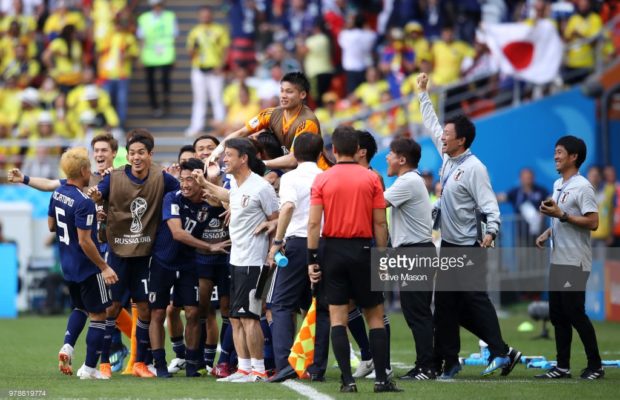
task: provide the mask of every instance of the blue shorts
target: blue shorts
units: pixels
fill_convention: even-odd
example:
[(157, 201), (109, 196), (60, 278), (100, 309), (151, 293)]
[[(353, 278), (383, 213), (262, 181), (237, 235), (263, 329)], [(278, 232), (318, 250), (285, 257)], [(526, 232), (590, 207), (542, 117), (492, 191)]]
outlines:
[(104, 311), (111, 305), (112, 299), (112, 294), (110, 288), (106, 286), (101, 273), (96, 273), (81, 282), (65, 281), (69, 289), (70, 296), (72, 307), (92, 313), (99, 313)]
[(148, 287), (149, 271), (151, 260), (151, 256), (133, 257), (121, 257), (110, 251), (108, 252), (107, 263), (116, 273), (118, 277), (118, 282), (111, 286), (112, 292), (112, 298), (116, 301), (120, 301), (125, 297), (128, 292), (134, 302), (143, 302), (148, 300)]
[(191, 306), (198, 306), (199, 300), (198, 281), (198, 277), (194, 269), (179, 271), (165, 268), (155, 260), (153, 260), (150, 271), (148, 300), (150, 309), (165, 309), (170, 304), (172, 287), (174, 287), (173, 304), (176, 307)]
[(230, 286), (231, 282), (230, 273), (230, 266), (228, 263), (206, 264), (198, 263), (196, 269), (198, 273), (198, 277), (201, 279), (207, 279), (212, 281), (217, 288), (218, 297), (230, 295)]

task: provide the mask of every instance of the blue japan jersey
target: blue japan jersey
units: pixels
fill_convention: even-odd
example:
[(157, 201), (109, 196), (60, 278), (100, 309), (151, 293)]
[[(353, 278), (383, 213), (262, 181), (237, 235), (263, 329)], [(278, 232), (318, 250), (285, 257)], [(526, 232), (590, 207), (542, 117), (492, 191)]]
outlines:
[[(211, 244), (219, 243), (230, 239), (229, 230), (225, 223), (225, 218), (219, 216), (227, 210), (220, 206), (213, 206), (209, 205), (207, 219), (204, 229), (200, 238), (204, 241)], [(222, 264), (227, 264), (229, 259), (229, 254), (207, 254), (204, 252), (196, 251), (196, 262), (201, 265)]]
[(195, 248), (174, 240), (168, 225), (167, 221), (171, 219), (180, 219), (183, 229), (191, 234), (196, 238), (200, 238), (208, 222), (208, 210), (209, 206), (207, 202), (193, 203), (182, 195), (180, 191), (168, 193), (164, 196), (162, 210), (162, 221), (157, 232), (152, 256), (157, 261), (162, 264), (163, 267), (174, 270), (189, 270), (195, 267)]
[(78, 229), (90, 230), (93, 243), (98, 247), (97, 234), (96, 211), (95, 203), (74, 185), (65, 183), (54, 191), (51, 197), (48, 211), (48, 215), (56, 220), (56, 233), (59, 249), (62, 270), (66, 280), (74, 282), (81, 282), (96, 273), (100, 272), (99, 268), (86, 256), (79, 244)]

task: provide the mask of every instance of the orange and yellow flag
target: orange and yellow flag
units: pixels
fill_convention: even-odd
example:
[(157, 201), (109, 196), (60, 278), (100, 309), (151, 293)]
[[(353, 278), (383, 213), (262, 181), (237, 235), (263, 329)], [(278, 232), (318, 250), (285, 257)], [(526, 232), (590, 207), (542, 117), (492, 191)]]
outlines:
[(316, 298), (313, 297), (311, 305), (303, 322), (300, 330), (297, 335), (288, 359), (289, 363), (296, 372), (300, 379), (308, 367), (313, 363), (315, 344), (316, 318)]

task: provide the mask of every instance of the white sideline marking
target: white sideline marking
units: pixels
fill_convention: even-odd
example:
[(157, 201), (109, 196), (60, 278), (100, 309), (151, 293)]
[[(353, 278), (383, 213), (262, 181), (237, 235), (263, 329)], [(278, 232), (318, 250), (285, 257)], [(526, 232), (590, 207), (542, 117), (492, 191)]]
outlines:
[(312, 387), (293, 380), (287, 380), (281, 384), (292, 390), (310, 399), (315, 400), (335, 400), (331, 396), (321, 393)]
[(531, 379), (508, 379), (496, 380), (474, 379), (459, 379), (458, 377), (454, 379), (447, 379), (443, 380), (437, 379), (436, 382), (440, 384), (447, 384), (451, 383), (455, 384), (462, 383), (468, 383), (491, 384), (511, 384), (515, 383), (544, 384), (563, 384), (561, 385), (570, 384), (578, 384), (579, 382), (574, 380), (566, 379), (557, 379), (559, 380), (549, 379), (545, 380), (533, 378)]

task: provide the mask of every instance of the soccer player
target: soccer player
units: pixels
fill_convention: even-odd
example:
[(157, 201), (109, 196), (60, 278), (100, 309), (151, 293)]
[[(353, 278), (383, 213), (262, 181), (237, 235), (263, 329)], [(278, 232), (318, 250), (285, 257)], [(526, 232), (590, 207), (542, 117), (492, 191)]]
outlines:
[[(500, 223), (499, 207), (485, 166), (471, 151), (470, 147), (475, 137), (475, 126), (466, 116), (457, 116), (446, 122), (442, 130), (427, 91), (428, 77), (424, 72), (418, 76), (419, 97), (424, 125), (431, 133), (431, 137), (443, 161), (441, 172), (442, 193), (439, 202), (439, 216), (442, 238), (441, 247), (469, 249), (491, 247), (499, 229)], [(461, 291), (449, 291), (445, 289), (435, 289), (435, 350), (444, 363), (441, 379), (452, 379), (461, 369), (458, 359), (460, 349), (459, 316), (466, 315), (474, 322), (474, 333), (488, 344), (490, 353), (489, 364), (482, 374), (488, 375), (501, 368), (503, 376), (509, 374), (522, 356), (516, 349), (509, 348), (503, 340), (496, 312), (485, 290), (478, 287), (460, 287)], [(475, 213), (476, 208), (486, 215), (487, 221), (486, 231), (481, 233), (482, 239), (478, 240), (477, 224)], [(472, 269), (464, 272), (468, 282), (473, 282), (472, 276), (478, 277), (477, 282), (483, 285), (486, 280), (483, 268)], [(473, 250), (469, 259), (476, 265), (485, 266), (485, 253)], [(461, 280), (452, 274), (448, 279), (441, 279), (438, 275), (438, 287), (447, 284), (460, 284)]]
[[(95, 204), (81, 191), (88, 185), (91, 173), (87, 149), (78, 147), (69, 150), (61, 156), (61, 167), (68, 180), (54, 192), (51, 198), (48, 213), (48, 225), (50, 230), (56, 234), (64, 277), (69, 285), (69, 290), (74, 308), (87, 311), (91, 321), (86, 338), (87, 350), (85, 363), (77, 372), (79, 379), (110, 379), (96, 369), (106, 330), (105, 311), (111, 300), (111, 294), (107, 286), (117, 282), (117, 276), (100, 255), (97, 248), (96, 211)], [(59, 360), (61, 372), (72, 375), (71, 353)]]
[[(333, 134), (333, 151), (338, 162), (333, 168), (317, 176), (311, 190), (311, 203), (308, 224), (308, 269), (311, 282), (315, 283), (324, 278), (332, 329), (331, 335), (333, 350), (342, 374), (341, 392), (358, 392), (351, 370), (349, 351), (350, 347), (346, 329), (348, 320), (349, 299), (353, 299), (358, 306), (362, 308), (370, 328), (369, 339), (376, 375), (374, 392), (393, 392), (400, 391), (387, 376), (387, 337), (384, 325), (383, 293), (372, 292), (370, 287), (371, 277), (370, 250), (373, 237), (378, 248), (385, 248), (387, 244), (387, 234), (385, 214), (385, 203), (381, 184), (376, 174), (359, 165), (354, 158), (359, 149), (359, 139), (357, 131), (349, 127), (338, 127)], [(321, 271), (318, 262), (318, 251), (321, 221), (325, 215), (322, 234), (325, 241), (325, 254)]]
[[(302, 72), (292, 72), (284, 75), (280, 83), (280, 106), (263, 110), (255, 117), (246, 123), (244, 127), (227, 135), (223, 142), (216, 147), (209, 160), (209, 164), (216, 161), (224, 150), (225, 142), (231, 138), (244, 137), (265, 129), (271, 130), (276, 136), (281, 144), (289, 153), (283, 156), (265, 162), (266, 167), (270, 169), (282, 169), (293, 168), (298, 165), (292, 152), (294, 148), (294, 139), (303, 132), (308, 132), (320, 135), (319, 121), (311, 110), (303, 103), (311, 87), (307, 78)], [(325, 169), (329, 167), (327, 159), (322, 155), (318, 164), (320, 168)]]
[[(97, 170), (91, 174), (89, 186), (98, 184), (103, 178), (103, 174), (112, 166), (118, 150), (118, 141), (109, 133), (102, 133), (94, 137), (91, 141), (91, 147)], [(116, 321), (107, 321), (106, 333), (101, 357), (100, 370), (105, 375), (110, 376), (112, 367), (110, 363), (110, 347), (113, 340), (118, 343), (122, 343), (116, 327), (118, 325), (127, 337), (131, 338), (131, 315), (123, 308)], [(65, 338), (65, 343), (59, 353), (59, 359), (71, 358), (75, 344), (86, 323), (87, 315), (84, 310), (73, 309), (68, 320)], [(37, 177), (30, 177), (22, 174), (19, 169), (11, 169), (8, 174), (8, 181), (14, 183), (22, 183), (42, 191), (53, 191), (66, 183), (66, 179), (54, 180)], [(107, 202), (97, 203), (97, 218), (99, 249), (100, 253), (104, 258), (108, 248), (105, 232), (105, 217), (107, 213)], [(122, 345), (119, 355), (116, 359), (122, 366), (123, 355), (128, 352)]]
[(571, 378), (570, 365), (570, 358), (573, 327), (577, 331), (584, 347), (587, 359), (587, 366), (581, 373), (581, 379), (591, 380), (602, 379), (604, 375), (595, 331), (585, 311), (585, 292), (592, 265), (592, 252), (590, 232), (597, 229), (599, 222), (598, 208), (594, 189), (587, 179), (579, 174), (579, 169), (586, 157), (586, 146), (583, 140), (573, 136), (565, 136), (556, 141), (554, 158), (556, 168), (561, 178), (555, 181), (552, 198), (542, 202), (540, 206), (541, 213), (552, 218), (550, 227), (536, 239), (537, 246), (542, 248), (547, 240), (552, 239), (549, 284), (549, 307), (550, 319), (555, 329), (555, 337), (557, 356), (557, 365), (543, 374), (537, 375), (536, 378), (547, 379)]
[(199, 299), (198, 286), (198, 277), (194, 261), (195, 257), (194, 247), (216, 253), (221, 252), (229, 245), (228, 240), (211, 245), (199, 239), (207, 223), (209, 205), (202, 200), (202, 189), (192, 176), (192, 171), (197, 169), (203, 171), (204, 165), (199, 159), (191, 159), (182, 163), (180, 176), (181, 188), (180, 192), (169, 192), (164, 196), (162, 208), (162, 221), (156, 235), (149, 278), (149, 305), (151, 309), (151, 322), (149, 330), (157, 377), (171, 377), (166, 364), (164, 344), (164, 322), (166, 315), (166, 308), (170, 302), (170, 290), (174, 286), (173, 305), (184, 308), (186, 320), (185, 334), (186, 346), (186, 375), (190, 377), (201, 376), (197, 373), (201, 354), (198, 350), (200, 334), (198, 303)]
[(129, 165), (114, 170), (97, 185), (88, 189), (88, 195), (96, 201), (103, 199), (109, 201), (107, 228), (106, 232), (110, 240), (109, 244), (110, 248), (108, 261), (119, 277), (118, 283), (112, 286), (113, 302), (107, 311), (107, 320), (114, 320), (122, 308), (119, 300), (127, 290), (137, 307), (138, 317), (136, 332), (137, 346), (133, 374), (140, 377), (150, 378), (155, 376), (145, 363), (150, 344), (149, 335), (150, 312), (147, 301), (149, 291), (148, 287), (149, 267), (155, 235), (160, 222), (162, 201), (164, 194), (179, 189), (179, 181), (152, 163), (154, 140), (151, 134), (145, 129), (134, 129), (128, 134), (127, 147)]
[[(386, 206), (392, 207), (391, 211), (389, 229), (392, 246), (396, 248), (429, 248), (434, 251), (435, 247), (432, 241), (432, 220), (431, 216), (432, 208), (424, 180), (417, 169), (421, 154), (421, 146), (412, 139), (399, 138), (392, 141), (390, 145), (390, 151), (386, 157), (388, 168), (388, 176), (397, 176), (396, 181), (383, 193), (386, 200)], [(414, 336), (416, 348), (416, 358), (415, 367), (399, 378), (407, 380), (427, 380), (436, 378), (436, 372), (433, 363), (433, 318), (431, 309), (433, 273), (425, 271), (428, 277), (429, 286), (425, 288), (416, 285), (415, 289), (405, 290), (401, 288), (400, 297), (401, 307), (406, 321)]]
[(224, 162), (228, 173), (233, 175), (230, 193), (225, 190), (202, 179), (203, 186), (213, 195), (230, 204), (231, 214), (229, 229), (232, 243), (230, 261), (232, 271), (231, 288), (231, 312), (230, 316), (233, 329), (235, 348), (238, 355), (238, 372), (217, 381), (236, 382), (251, 382), (264, 381), (266, 377), (263, 354), (264, 339), (260, 324), (260, 315), (250, 310), (250, 302), (257, 299), (254, 294), (261, 271), (267, 260), (270, 237), (264, 232), (256, 233), (256, 228), (267, 221), (272, 221), (278, 219), (278, 201), (273, 187), (250, 168), (260, 162), (257, 158), (255, 149), (248, 138), (236, 138), (226, 140)]
[[(288, 359), (294, 338), (296, 312), (301, 309), (308, 310), (310, 303), (310, 283), (306, 273), (307, 237), (307, 224), (310, 205), (310, 189), (316, 176), (322, 172), (316, 163), (323, 149), (323, 141), (320, 136), (309, 133), (304, 133), (297, 137), (294, 154), (298, 164), (297, 168), (284, 174), (280, 181), (280, 210), (275, 238), (269, 254), (270, 265), (275, 268), (275, 253), (282, 251), (289, 261), (287, 268), (276, 268), (273, 279), (274, 280), (271, 298), (272, 329), (275, 364), (278, 373), (269, 382), (280, 382), (296, 377), (296, 373), (289, 364)], [(320, 345), (318, 339), (315, 344)]]

